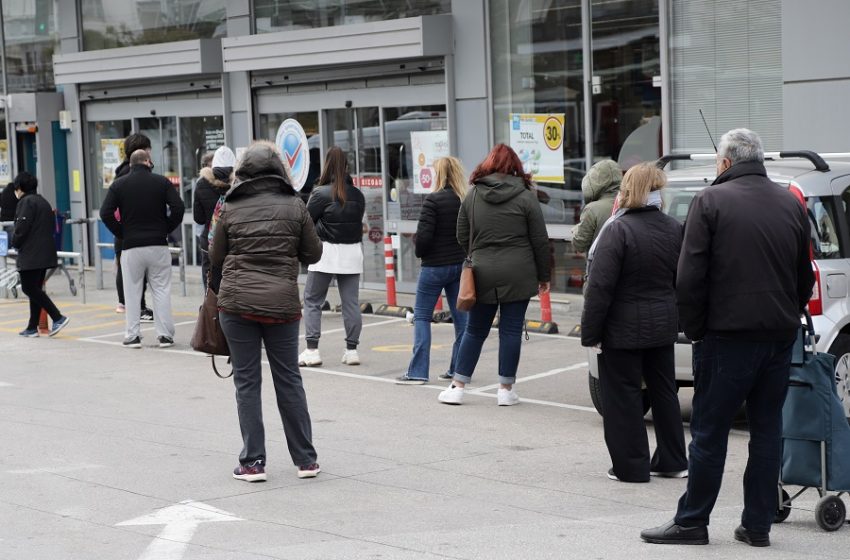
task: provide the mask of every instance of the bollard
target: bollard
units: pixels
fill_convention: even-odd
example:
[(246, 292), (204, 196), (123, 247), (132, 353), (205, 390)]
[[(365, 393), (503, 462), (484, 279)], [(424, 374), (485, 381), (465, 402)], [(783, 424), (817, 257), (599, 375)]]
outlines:
[(393, 251), (391, 235), (384, 238), (386, 279), (387, 301), (387, 305), (392, 306), (397, 306)]
[[(40, 335), (45, 335), (49, 334), (49, 329), (46, 311), (42, 308), (40, 311), (39, 319), (37, 329)], [(46, 280), (43, 284), (43, 289), (46, 293)]]
[(391, 235), (384, 238), (385, 256), (386, 280), (387, 303), (379, 306), (375, 313), (377, 315), (391, 316), (405, 318), (408, 312), (412, 313), (413, 309), (409, 307), (399, 307), (397, 304), (393, 252), (392, 241)]
[(550, 293), (547, 292), (539, 295), (541, 311), (541, 321), (546, 322), (552, 322), (552, 314)]
[(442, 298), (442, 294), (440, 294), (437, 301), (435, 306), (434, 311), (442, 311), (443, 309)]
[(525, 324), (527, 331), (546, 334), (558, 334), (558, 325), (552, 321), (552, 314), (550, 292), (539, 294), (539, 299), (541, 310), (541, 321), (530, 320), (526, 320)]

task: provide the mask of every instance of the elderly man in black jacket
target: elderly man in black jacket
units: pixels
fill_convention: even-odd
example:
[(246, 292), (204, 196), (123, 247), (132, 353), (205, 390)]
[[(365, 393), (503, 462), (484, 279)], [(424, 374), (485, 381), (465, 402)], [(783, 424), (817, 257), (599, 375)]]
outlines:
[[(184, 204), (168, 179), (151, 172), (152, 165), (148, 151), (138, 150), (132, 153), (130, 160), (130, 173), (114, 180), (100, 209), (100, 216), (107, 228), (117, 237), (123, 238), (123, 250), (121, 264), (123, 271), (123, 281), (127, 310), (125, 347), (140, 348), (140, 302), (144, 279), (148, 278), (154, 301), (154, 321), (160, 347), (172, 346), (175, 330), (171, 310), (171, 259), (166, 236), (181, 223), (184, 212)], [(115, 216), (116, 209), (120, 211), (121, 219), (120, 223)]]
[(717, 155), (717, 180), (695, 197), (688, 214), (678, 269), (677, 292), (681, 326), (693, 342), (694, 390), (688, 486), (674, 519), (666, 525), (641, 532), (644, 541), (660, 544), (707, 544), (709, 518), (721, 486), (729, 433), (735, 415), (745, 403), (750, 427), (749, 459), (744, 476), (744, 510), (734, 538), (753, 546), (769, 546), (769, 533), (777, 506), (777, 487), (781, 456), (781, 411), (788, 385), (792, 344), (800, 325), (800, 315), (811, 296), (814, 278), (809, 256), (810, 228), (805, 209), (787, 190), (767, 179), (761, 139), (748, 129), (735, 129), (722, 136)]

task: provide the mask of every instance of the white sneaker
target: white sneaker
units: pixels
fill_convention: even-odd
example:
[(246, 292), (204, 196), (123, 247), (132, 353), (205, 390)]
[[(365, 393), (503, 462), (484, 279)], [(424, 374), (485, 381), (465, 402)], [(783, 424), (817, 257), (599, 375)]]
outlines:
[(438, 396), (438, 400), (443, 403), (448, 404), (458, 405), (462, 404), (464, 392), (464, 388), (453, 386), (455, 385), (450, 385), (447, 389), (443, 390)]
[(356, 349), (352, 350), (346, 350), (342, 356), (341, 363), (347, 365), (360, 365), (359, 355)]
[(519, 398), (517, 394), (513, 389), (509, 390), (502, 388), (498, 388), (497, 399), (498, 406), (510, 406), (515, 405), (519, 403)]
[(311, 367), (312, 366), (318, 366), (322, 364), (322, 359), (318, 349), (307, 349), (299, 355), (299, 366)]

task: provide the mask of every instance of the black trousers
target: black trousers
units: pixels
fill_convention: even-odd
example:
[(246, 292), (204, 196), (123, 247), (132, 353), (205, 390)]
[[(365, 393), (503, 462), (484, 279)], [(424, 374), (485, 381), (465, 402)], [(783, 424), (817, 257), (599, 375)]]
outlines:
[(38, 269), (32, 270), (20, 271), (21, 285), (22, 291), (29, 299), (30, 315), (27, 330), (37, 329), (40, 313), (43, 308), (46, 311), (54, 322), (58, 320), (62, 317), (61, 313), (43, 289), (43, 285), (46, 277), (46, 269)]
[[(605, 441), (613, 464), (614, 472), (620, 480), (631, 482), (647, 482), (650, 477), (650, 471), (673, 472), (685, 470), (688, 466), (685, 450), (684, 431), (675, 382), (674, 345), (644, 349), (615, 349), (604, 347), (599, 357)], [(649, 394), (655, 430), (657, 447), (651, 458), (643, 410), (642, 379), (645, 384)]]

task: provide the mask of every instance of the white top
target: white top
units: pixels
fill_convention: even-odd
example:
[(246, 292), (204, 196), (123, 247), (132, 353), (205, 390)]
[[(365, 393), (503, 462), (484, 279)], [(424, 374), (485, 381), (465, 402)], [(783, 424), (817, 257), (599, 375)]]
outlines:
[(363, 258), (362, 243), (348, 244), (336, 244), (327, 242), (323, 242), (323, 253), (319, 262), (308, 266), (308, 271), (313, 271), (334, 274), (361, 274), (363, 270)]

